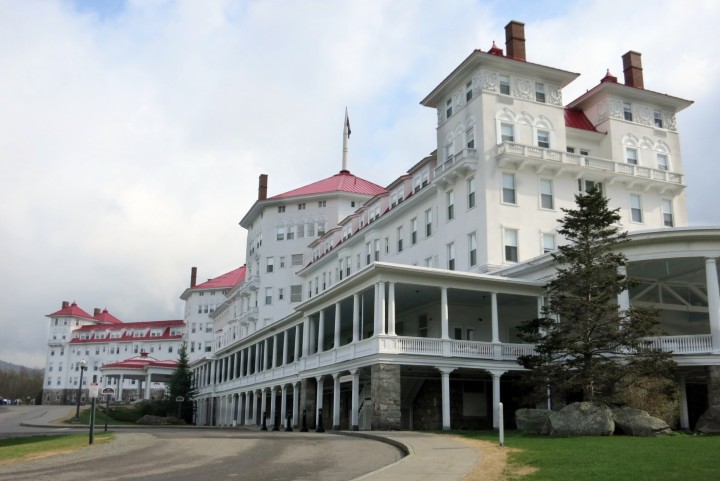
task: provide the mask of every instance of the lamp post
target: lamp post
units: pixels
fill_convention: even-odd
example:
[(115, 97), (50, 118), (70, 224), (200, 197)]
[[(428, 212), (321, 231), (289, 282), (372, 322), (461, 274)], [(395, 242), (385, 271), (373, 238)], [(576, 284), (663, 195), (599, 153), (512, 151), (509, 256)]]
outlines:
[(83, 359), (79, 361), (80, 369), (80, 376), (77, 396), (76, 415), (76, 421), (79, 421), (80, 403), (81, 399), (82, 387), (83, 372), (87, 369), (87, 361)]

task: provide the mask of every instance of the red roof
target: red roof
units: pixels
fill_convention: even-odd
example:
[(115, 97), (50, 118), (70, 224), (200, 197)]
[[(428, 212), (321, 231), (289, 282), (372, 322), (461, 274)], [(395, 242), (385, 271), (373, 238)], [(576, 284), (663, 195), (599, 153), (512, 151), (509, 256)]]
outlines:
[(190, 289), (201, 289), (224, 288), (230, 288), (244, 281), (246, 273), (246, 266), (244, 265), (239, 268), (195, 286)]
[(123, 324), (121, 320), (109, 313), (107, 309), (105, 309), (99, 314), (92, 317), (102, 323), (119, 324)]
[(101, 370), (110, 368), (139, 369), (143, 369), (147, 367), (163, 367), (173, 369), (177, 366), (178, 362), (177, 360), (169, 360), (161, 361), (151, 357), (147, 353), (143, 352), (140, 356), (133, 357), (119, 362), (106, 364), (101, 367)]
[(565, 122), (567, 127), (596, 132), (598, 132), (586, 116), (582, 110), (566, 108), (564, 112)]
[(90, 319), (94, 319), (89, 314), (77, 306), (78, 305), (74, 302), (69, 306), (67, 307), (48, 315), (47, 317), (54, 317), (67, 316), (80, 317)]
[(356, 176), (345, 170), (344, 170), (330, 177), (296, 189), (271, 197), (271, 199), (279, 199), (291, 197), (303, 196), (335, 192), (346, 192), (372, 196), (387, 192), (385, 188)]

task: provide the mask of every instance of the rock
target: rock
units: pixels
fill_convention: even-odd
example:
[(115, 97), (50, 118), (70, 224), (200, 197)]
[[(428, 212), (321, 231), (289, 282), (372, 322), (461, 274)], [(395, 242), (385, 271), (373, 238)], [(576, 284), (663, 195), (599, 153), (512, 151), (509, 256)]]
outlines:
[(701, 415), (696, 424), (695, 429), (697, 431), (704, 434), (716, 434), (720, 433), (720, 405), (716, 405), (709, 408)]
[(535, 434), (546, 435), (550, 433), (550, 421), (549, 416), (551, 412), (547, 410), (537, 409), (518, 409), (515, 413), (515, 417), (517, 429), (527, 434)]
[(185, 422), (175, 417), (170, 416), (166, 417), (147, 415), (145, 415), (137, 420), (135, 424), (150, 425), (172, 425), (185, 424)]
[(577, 402), (564, 407), (560, 410), (550, 414), (550, 434), (564, 436), (608, 436), (612, 434), (615, 428), (612, 413), (609, 407), (603, 404), (596, 404), (588, 402)]
[(651, 416), (645, 411), (628, 407), (612, 408), (612, 414), (615, 425), (615, 433), (636, 436), (654, 436), (670, 434), (672, 432), (668, 424), (662, 420)]

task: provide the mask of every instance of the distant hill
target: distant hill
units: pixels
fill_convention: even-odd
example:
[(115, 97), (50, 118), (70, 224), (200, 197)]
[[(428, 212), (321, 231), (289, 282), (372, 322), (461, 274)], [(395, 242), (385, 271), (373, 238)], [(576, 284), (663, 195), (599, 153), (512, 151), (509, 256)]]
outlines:
[(41, 369), (37, 369), (31, 368), (24, 366), (15, 364), (0, 360), (0, 370), (18, 372), (22, 370), (33, 371), (44, 371)]

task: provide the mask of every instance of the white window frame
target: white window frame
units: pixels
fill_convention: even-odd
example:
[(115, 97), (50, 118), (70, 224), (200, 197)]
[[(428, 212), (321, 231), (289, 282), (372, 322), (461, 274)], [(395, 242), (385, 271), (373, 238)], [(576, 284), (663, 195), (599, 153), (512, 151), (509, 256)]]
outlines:
[(633, 147), (625, 147), (625, 153), (626, 163), (632, 165), (639, 165), (639, 152), (637, 148)]
[(671, 199), (661, 199), (661, 208), (663, 227), (675, 227), (673, 207), (673, 203)]
[(468, 263), (469, 267), (475, 267), (477, 264), (477, 232), (471, 232), (468, 236)]
[(447, 269), (450, 270), (455, 270), (456, 268), (455, 251), (455, 244), (456, 243), (452, 242), (448, 244), (447, 243), (446, 249), (447, 247)]
[(475, 176), (468, 178), (466, 183), (467, 187), (467, 200), (468, 210), (474, 208), (476, 205), (476, 195), (475, 180)]
[(539, 82), (535, 82), (535, 100), (538, 102), (542, 103), (546, 103), (546, 101), (545, 84)]
[[(517, 263), (519, 259), (519, 250), (518, 243), (519, 233), (517, 228), (503, 227), (502, 230), (503, 259), (504, 263)], [(508, 248), (515, 249), (508, 251)]]
[(633, 120), (632, 104), (628, 102), (623, 102), (623, 116), (624, 120), (632, 122)]
[(453, 115), (453, 109), (452, 98), (446, 100), (445, 107), (445, 118), (448, 119)]
[[(503, 172), (501, 176), (501, 203), (508, 205), (517, 205), (517, 187), (516, 178), (514, 174), (508, 173)], [(506, 186), (506, 179), (511, 180), (513, 186)], [(512, 200), (506, 200), (506, 193), (508, 193), (508, 198), (511, 193), (512, 197)]]
[(643, 215), (642, 202), (641, 196), (639, 194), (631, 193), (629, 197), (630, 197), (630, 222), (642, 224), (644, 219)]
[(542, 129), (538, 129), (536, 132), (536, 136), (537, 146), (543, 148), (547, 148), (549, 149), (551, 145), (550, 140), (550, 131)]
[[(499, 127), (499, 143), (511, 142), (515, 142), (515, 126), (513, 123), (501, 121)], [(504, 132), (508, 130), (510, 132)]]
[[(553, 187), (553, 183), (552, 179), (547, 179), (541, 178), (539, 181), (539, 198), (540, 208), (546, 210), (555, 210), (554, 197)], [(549, 203), (549, 206), (545, 205), (545, 204)]]
[(466, 84), (465, 89), (465, 101), (468, 102), (473, 98), (473, 94), (472, 81), (468, 81)]
[(500, 94), (505, 95), (511, 95), (510, 81), (510, 77), (506, 75), (500, 74), (498, 77), (498, 90)]
[(474, 126), (470, 126), (472, 127), (467, 128), (465, 132), (465, 144), (466, 148), (471, 149), (475, 149), (475, 141)]
[(541, 249), (543, 253), (551, 252), (557, 249), (556, 236), (554, 233), (541, 233)]
[(655, 110), (653, 113), (654, 122), (654, 126), (661, 129), (664, 128), (663, 125), (662, 112), (660, 111)]
[(450, 190), (446, 193), (447, 211), (447, 220), (449, 221), (455, 219), (455, 212), (454, 191)]
[[(659, 170), (670, 171), (669, 166), (670, 162), (669, 155), (666, 153), (656, 153), (656, 157), (657, 167)], [(665, 160), (660, 160), (663, 159)]]
[(432, 209), (427, 209), (425, 212), (425, 234), (426, 238), (428, 238), (432, 236), (432, 230), (433, 232), (432, 223)]

